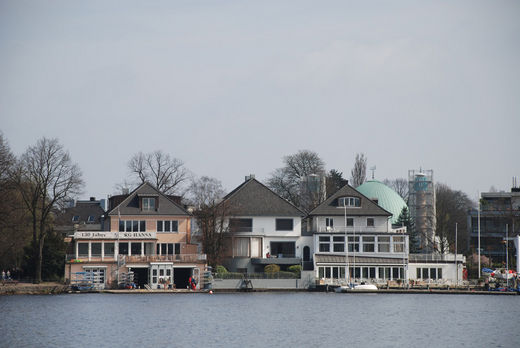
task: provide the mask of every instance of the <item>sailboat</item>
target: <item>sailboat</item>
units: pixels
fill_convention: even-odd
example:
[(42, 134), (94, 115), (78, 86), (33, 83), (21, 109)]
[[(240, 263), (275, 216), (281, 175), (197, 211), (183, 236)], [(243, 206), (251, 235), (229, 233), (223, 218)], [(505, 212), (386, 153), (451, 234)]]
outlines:
[[(359, 284), (352, 282), (350, 278), (349, 264), (348, 255), (348, 243), (347, 225), (346, 204), (345, 207), (345, 227), (344, 225), (345, 231), (345, 271), (348, 275), (347, 284), (341, 285), (335, 289), (335, 292), (340, 293), (348, 292), (365, 291), (371, 292), (373, 291), (377, 291), (378, 289), (376, 285), (363, 282)], [(356, 245), (355, 235), (354, 233), (353, 248), (354, 265), (353, 269), (355, 273), (355, 255), (356, 249), (355, 245)]]

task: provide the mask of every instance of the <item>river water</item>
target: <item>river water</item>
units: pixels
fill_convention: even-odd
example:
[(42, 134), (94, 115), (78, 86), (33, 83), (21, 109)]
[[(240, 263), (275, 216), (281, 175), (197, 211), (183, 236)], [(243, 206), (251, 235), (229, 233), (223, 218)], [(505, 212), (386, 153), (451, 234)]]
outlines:
[(446, 295), (408, 294), (262, 293), (224, 294), (86, 294), (43, 296), (0, 296), (0, 347), (311, 347), (315, 346), (338, 347), (410, 347), (414, 346), (435, 347), (520, 347), (520, 296)]

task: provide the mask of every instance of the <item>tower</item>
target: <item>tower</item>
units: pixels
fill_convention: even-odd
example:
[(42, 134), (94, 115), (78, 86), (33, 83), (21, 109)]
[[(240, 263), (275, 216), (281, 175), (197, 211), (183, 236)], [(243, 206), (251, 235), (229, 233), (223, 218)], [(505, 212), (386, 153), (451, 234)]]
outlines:
[(433, 178), (433, 170), (424, 170), (420, 169), (419, 171), (409, 170), (408, 174), (409, 188), (409, 206), (411, 217), (413, 218), (417, 232), (418, 232), (419, 246), (423, 253), (430, 253), (437, 249), (437, 242), (435, 234), (436, 222), (435, 197), (435, 190)]

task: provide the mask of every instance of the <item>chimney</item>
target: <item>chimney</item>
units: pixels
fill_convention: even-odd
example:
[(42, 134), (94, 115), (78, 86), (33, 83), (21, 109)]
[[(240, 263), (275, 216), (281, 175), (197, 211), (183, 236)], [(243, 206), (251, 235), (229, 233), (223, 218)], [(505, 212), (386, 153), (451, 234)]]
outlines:
[(95, 197), (90, 197), (90, 201), (93, 202), (95, 201)]
[(250, 174), (249, 176), (245, 176), (245, 181), (247, 181), (251, 179), (254, 179), (255, 178), (255, 174)]

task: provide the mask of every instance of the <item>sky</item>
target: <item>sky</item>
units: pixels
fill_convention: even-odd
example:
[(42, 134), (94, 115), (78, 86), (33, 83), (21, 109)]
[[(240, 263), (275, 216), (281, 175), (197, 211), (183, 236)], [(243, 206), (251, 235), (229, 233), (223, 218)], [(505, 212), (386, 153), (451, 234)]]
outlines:
[(435, 179), (476, 199), (479, 191), (488, 191), (490, 187), (510, 191), (513, 176), (520, 176), (520, 149), (518, 144), (520, 125), (520, 1), (98, 1), (20, 1), (0, 0), (0, 130), (17, 156), (41, 137), (57, 138), (81, 169), (86, 184), (81, 198), (114, 194), (116, 185), (131, 177), (126, 166), (133, 153), (160, 150), (182, 160), (193, 175), (217, 177), (228, 191), (240, 184), (249, 173), (264, 182), (275, 169), (283, 166), (283, 157), (304, 148), (318, 153), (330, 169), (337, 169), (349, 179), (356, 153), (365, 153), (369, 167), (376, 166), (375, 179), (407, 177), (409, 169), (433, 169)]

